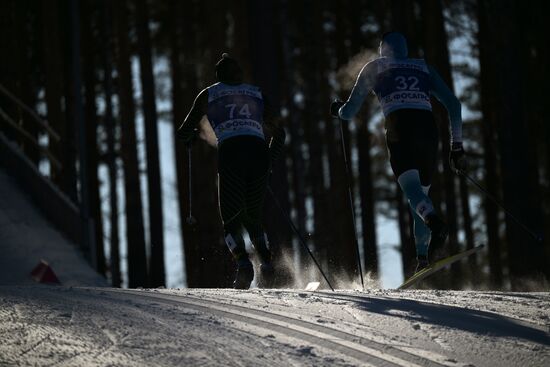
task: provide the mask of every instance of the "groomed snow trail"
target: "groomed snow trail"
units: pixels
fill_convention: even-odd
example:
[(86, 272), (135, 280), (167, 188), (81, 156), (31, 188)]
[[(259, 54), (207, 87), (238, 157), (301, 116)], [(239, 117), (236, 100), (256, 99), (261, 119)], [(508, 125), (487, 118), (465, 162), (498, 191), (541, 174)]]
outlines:
[(454, 292), (430, 291), (390, 291), (372, 290), (365, 292), (350, 291), (313, 293), (291, 290), (253, 290), (249, 291), (185, 289), (179, 290), (126, 290), (107, 288), (78, 288), (35, 286), (0, 286), (0, 365), (18, 366), (251, 366), (550, 366), (550, 293)]

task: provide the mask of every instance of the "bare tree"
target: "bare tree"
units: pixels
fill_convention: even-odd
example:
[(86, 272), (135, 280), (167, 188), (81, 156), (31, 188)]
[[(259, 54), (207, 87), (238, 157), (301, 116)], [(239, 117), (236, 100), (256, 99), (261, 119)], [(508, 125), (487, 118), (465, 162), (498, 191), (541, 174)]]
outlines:
[(126, 1), (122, 0), (113, 3), (113, 19), (114, 19), (117, 44), (117, 55), (116, 60), (118, 75), (118, 89), (121, 130), (121, 151), (124, 170), (125, 206), (128, 258), (128, 287), (146, 286), (148, 278), (147, 273), (147, 263), (145, 245), (143, 218), (143, 211), (141, 195), (141, 188), (138, 165), (136, 133), (135, 126), (135, 116), (133, 94), (132, 76), (130, 64), (130, 48), (128, 30), (128, 12), (126, 6)]
[(147, 169), (149, 221), (151, 254), (150, 267), (150, 286), (156, 287), (165, 285), (163, 216), (162, 205), (162, 192), (160, 172), (158, 138), (157, 115), (155, 96), (155, 83), (153, 74), (151, 44), (149, 32), (149, 18), (146, 0), (138, 0), (137, 5), (137, 25), (138, 47), (140, 63), (140, 74), (142, 86), (142, 94), (144, 118), (146, 147)]

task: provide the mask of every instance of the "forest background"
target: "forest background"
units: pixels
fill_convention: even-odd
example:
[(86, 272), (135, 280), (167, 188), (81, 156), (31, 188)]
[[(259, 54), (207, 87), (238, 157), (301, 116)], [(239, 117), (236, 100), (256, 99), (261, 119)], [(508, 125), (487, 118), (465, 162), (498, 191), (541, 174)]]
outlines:
[[(427, 59), (457, 93), (463, 105), (465, 147), (470, 165), (468, 174), (502, 202), (508, 211), (535, 233), (529, 233), (462, 176), (455, 175), (448, 166), (449, 141), (447, 112), (434, 100), (434, 110), (440, 133), (440, 161), (430, 195), (450, 226), (449, 254), (484, 243), (485, 250), (444, 272), (431, 286), (450, 289), (479, 288), (524, 290), (546, 288), (550, 273), (550, 125), (547, 121), (548, 105), (549, 60), (542, 1), (484, 0), (301, 1), (279, 0), (188, 1), (166, 0), (2, 0), (0, 16), (0, 86), (0, 132), (17, 143), (32, 162), (81, 209), (86, 239), (80, 245), (92, 264), (113, 286), (152, 287), (164, 286), (225, 287), (231, 284), (234, 266), (224, 242), (216, 199), (216, 148), (200, 140), (190, 151), (174, 136), (199, 90), (215, 82), (214, 65), (224, 51), (241, 62), (247, 80), (260, 86), (281, 114), (288, 138), (282, 158), (275, 164), (270, 184), (275, 197), (337, 286), (358, 286), (357, 251), (369, 286), (395, 287), (414, 270), (415, 258), (411, 214), (390, 170), (384, 138), (383, 117), (374, 97), (367, 100), (355, 120), (342, 125), (328, 114), (329, 103), (336, 98), (346, 99), (361, 67), (376, 56), (380, 37), (385, 31), (398, 30), (408, 37), (410, 56)], [(265, 227), (275, 252), (299, 287), (320, 277), (271, 196), (266, 197)], [(341, 133), (344, 139), (352, 176), (347, 180)], [(356, 220), (354, 229), (347, 185), (351, 185)], [(191, 212), (197, 224), (187, 223)]]

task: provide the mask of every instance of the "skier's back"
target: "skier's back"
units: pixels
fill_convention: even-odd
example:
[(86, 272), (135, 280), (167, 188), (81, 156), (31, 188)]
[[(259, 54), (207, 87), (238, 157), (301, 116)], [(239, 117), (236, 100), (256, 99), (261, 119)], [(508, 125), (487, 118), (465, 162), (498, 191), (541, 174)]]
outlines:
[[(218, 145), (218, 183), (219, 207), (223, 223), (226, 243), (237, 264), (237, 273), (234, 284), (234, 288), (248, 288), (254, 276), (253, 268), (246, 251), (242, 233), (243, 226), (246, 230), (259, 256), (264, 284), (272, 281), (274, 271), (270, 252), (262, 224), (263, 205), (271, 163), (278, 155), (284, 143), (285, 136), (284, 131), (277, 123), (264, 95), (258, 87), (243, 82), (241, 68), (235, 60), (224, 54), (216, 66), (216, 74), (218, 82), (202, 90), (196, 98), (192, 108), (178, 132), (178, 136), (187, 142), (192, 141), (194, 132), (205, 114), (216, 136)], [(273, 137), (268, 147), (264, 128), (270, 129)]]
[(437, 166), (438, 132), (432, 112), (430, 95), (434, 96), (445, 106), (449, 113), (451, 128), (451, 162), (454, 167), (461, 169), (464, 165), (464, 152), (462, 146), (462, 124), (460, 103), (435, 70), (422, 59), (409, 59), (406, 38), (398, 32), (391, 32), (384, 35), (380, 44), (380, 57), (368, 63), (364, 66), (348, 99), (345, 103), (336, 100), (331, 106), (331, 114), (348, 121), (357, 113), (368, 94), (372, 91), (376, 94), (385, 117), (386, 139), (392, 169), (401, 187), (408, 199), (414, 216), (414, 231), (418, 263), (417, 271), (428, 265), (428, 258), (433, 258), (433, 253), (444, 244), (448, 234), (446, 225), (436, 213), (428, 194), (434, 172)]

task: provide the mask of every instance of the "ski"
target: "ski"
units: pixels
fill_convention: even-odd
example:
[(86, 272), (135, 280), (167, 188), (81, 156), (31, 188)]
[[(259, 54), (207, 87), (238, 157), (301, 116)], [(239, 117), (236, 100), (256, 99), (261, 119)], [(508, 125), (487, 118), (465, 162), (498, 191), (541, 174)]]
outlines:
[(407, 289), (430, 276), (445, 267), (452, 264), (477, 252), (482, 249), (485, 245), (479, 245), (473, 248), (442, 259), (435, 262), (431, 265), (424, 269), (416, 273), (399, 286), (397, 289)]

